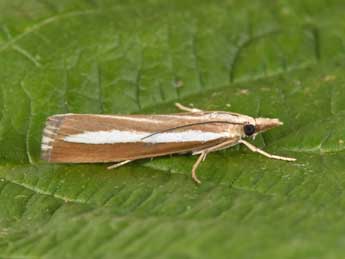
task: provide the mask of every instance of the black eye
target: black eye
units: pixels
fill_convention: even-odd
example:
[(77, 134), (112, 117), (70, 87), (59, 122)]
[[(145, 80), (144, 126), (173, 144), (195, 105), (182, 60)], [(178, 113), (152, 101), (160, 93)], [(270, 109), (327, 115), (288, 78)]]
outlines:
[(255, 130), (255, 126), (251, 124), (247, 124), (245, 125), (244, 126), (244, 133), (248, 136), (250, 136), (254, 134)]

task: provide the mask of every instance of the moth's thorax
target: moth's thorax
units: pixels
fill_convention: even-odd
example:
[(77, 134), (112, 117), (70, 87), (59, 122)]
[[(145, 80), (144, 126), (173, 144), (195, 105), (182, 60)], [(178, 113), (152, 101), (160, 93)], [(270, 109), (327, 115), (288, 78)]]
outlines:
[(224, 133), (225, 132), (227, 132), (228, 136), (228, 138), (239, 138), (243, 137), (243, 126), (240, 124), (235, 124), (237, 125), (231, 124), (227, 124), (223, 126)]
[(209, 121), (210, 120), (215, 120), (226, 121), (230, 123), (239, 124), (251, 124), (255, 125), (255, 123), (256, 123), (254, 118), (249, 116), (235, 113), (225, 112), (213, 112), (208, 114), (207, 113)]

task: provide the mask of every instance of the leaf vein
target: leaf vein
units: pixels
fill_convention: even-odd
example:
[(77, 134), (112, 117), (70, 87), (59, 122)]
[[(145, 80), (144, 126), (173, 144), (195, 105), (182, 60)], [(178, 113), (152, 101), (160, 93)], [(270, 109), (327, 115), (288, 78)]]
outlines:
[(230, 83), (234, 82), (235, 72), (237, 66), (240, 59), (241, 55), (246, 48), (256, 41), (257, 41), (263, 38), (268, 37), (280, 32), (280, 31), (276, 30), (271, 30), (264, 32), (258, 34), (253, 36), (248, 36), (248, 35), (240, 40), (236, 49), (235, 48), (235, 53), (234, 53), (230, 62), (229, 75), (229, 81)]
[(84, 205), (88, 204), (87, 201), (79, 199), (75, 199), (71, 198), (61, 195), (54, 193), (49, 192), (42, 189), (36, 186), (32, 186), (32, 185), (17, 181), (17, 180), (12, 179), (5, 177), (4, 178), (5, 180), (11, 183), (22, 187), (30, 190), (36, 193), (41, 195), (45, 195), (50, 196), (59, 200), (61, 200), (65, 202), (71, 202)]
[(30, 61), (38, 68), (42, 66), (31, 53), (28, 52), (28, 51), (17, 45), (13, 45), (12, 49), (13, 49), (18, 53), (19, 53), (24, 56), (24, 57)]
[(28, 90), (24, 87), (24, 81), (21, 81), (20, 84), (21, 87), (27, 97), (29, 101), (29, 116), (27, 120), (27, 124), (25, 132), (25, 151), (29, 164), (33, 165), (34, 164), (32, 156), (30, 150), (30, 138), (32, 123), (32, 105), (33, 99), (31, 95)]
[(37, 23), (20, 34), (15, 37), (11, 39), (6, 43), (4, 45), (0, 46), (0, 52), (1, 52), (12, 46), (14, 46), (16, 42), (17, 42), (23, 38), (37, 31), (43, 27), (50, 24), (62, 19), (79, 16), (88, 15), (93, 15), (98, 13), (102, 10), (98, 9), (93, 9), (95, 10), (89, 9), (91, 10), (76, 11), (50, 17), (38, 23)]

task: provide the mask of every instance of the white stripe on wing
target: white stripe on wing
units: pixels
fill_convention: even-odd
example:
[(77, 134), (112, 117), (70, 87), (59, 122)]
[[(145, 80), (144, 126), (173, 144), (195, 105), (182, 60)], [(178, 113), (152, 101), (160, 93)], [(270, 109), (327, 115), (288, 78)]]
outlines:
[(232, 135), (228, 132), (207, 132), (199, 130), (190, 130), (178, 132), (172, 132), (158, 133), (148, 137), (147, 136), (153, 134), (149, 132), (123, 131), (115, 130), (110, 131), (104, 131), (86, 132), (78, 134), (69, 135), (64, 138), (64, 141), (69, 142), (75, 143), (92, 144), (105, 144), (128, 143), (135, 143), (139, 142), (150, 143), (168, 143), (191, 142), (204, 142), (213, 140), (221, 138), (228, 138)]

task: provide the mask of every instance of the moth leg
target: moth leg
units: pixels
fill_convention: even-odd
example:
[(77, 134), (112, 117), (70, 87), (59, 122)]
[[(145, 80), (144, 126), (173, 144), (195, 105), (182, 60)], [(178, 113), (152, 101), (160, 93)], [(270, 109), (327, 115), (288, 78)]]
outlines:
[(107, 167), (108, 170), (114, 169), (122, 166), (123, 165), (127, 164), (132, 161), (134, 160), (124, 160), (126, 161), (119, 162)]
[(240, 143), (241, 143), (248, 147), (251, 151), (256, 152), (262, 155), (272, 159), (275, 159), (287, 161), (296, 161), (296, 159), (294, 158), (279, 156), (270, 154), (262, 150), (248, 142), (244, 140), (240, 139), (239, 142)]
[(201, 184), (201, 181), (197, 178), (196, 174), (196, 170), (201, 162), (205, 160), (208, 153), (214, 152), (218, 150), (226, 148), (235, 144), (236, 143), (238, 143), (238, 139), (232, 139), (210, 147), (197, 151), (193, 152), (192, 155), (200, 155), (195, 163), (194, 163), (192, 171), (192, 177), (195, 182), (199, 184)]
[(194, 164), (192, 170), (192, 177), (194, 181), (198, 184), (201, 184), (201, 181), (197, 178), (196, 174), (196, 170), (201, 162), (204, 161), (207, 155), (207, 152), (203, 151), (198, 158)]
[(196, 155), (206, 151), (208, 153), (215, 152), (220, 150), (225, 149), (234, 145), (238, 143), (240, 141), (237, 139), (232, 139), (227, 141), (226, 141), (216, 145), (209, 147), (208, 148), (193, 152), (192, 155)]
[(202, 110), (195, 108), (191, 108), (183, 105), (179, 103), (175, 103), (175, 106), (179, 109), (183, 111), (192, 112), (192, 113), (195, 112), (203, 112)]

